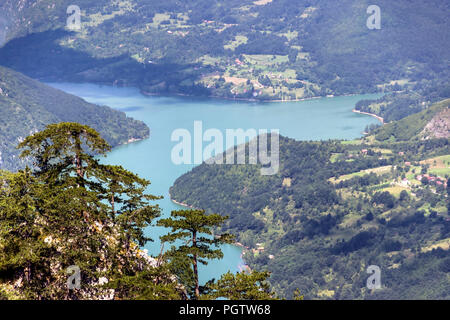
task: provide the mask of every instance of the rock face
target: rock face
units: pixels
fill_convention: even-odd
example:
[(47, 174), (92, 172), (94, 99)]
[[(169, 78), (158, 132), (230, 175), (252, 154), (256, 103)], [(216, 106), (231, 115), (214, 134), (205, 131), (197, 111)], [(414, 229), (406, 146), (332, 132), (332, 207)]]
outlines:
[(25, 20), (18, 18), (22, 12), (31, 6), (35, 6), (37, 1), (29, 0), (2, 0), (0, 3), (0, 47), (13, 35), (18, 26), (27, 24)]
[(434, 116), (431, 120), (424, 128), (421, 134), (425, 139), (436, 138), (450, 138), (450, 108), (446, 108), (446, 109), (440, 112)]

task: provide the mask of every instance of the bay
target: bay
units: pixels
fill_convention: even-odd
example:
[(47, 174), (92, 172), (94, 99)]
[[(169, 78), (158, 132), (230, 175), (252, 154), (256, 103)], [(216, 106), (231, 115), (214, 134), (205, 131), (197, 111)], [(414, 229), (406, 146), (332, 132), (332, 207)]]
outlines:
[[(194, 165), (175, 165), (171, 159), (171, 150), (178, 143), (171, 141), (172, 132), (177, 129), (186, 129), (193, 134), (194, 121), (202, 121), (203, 129), (215, 128), (220, 130), (225, 137), (225, 129), (278, 129), (281, 135), (300, 140), (352, 139), (360, 137), (366, 125), (377, 122), (376, 118), (351, 112), (358, 100), (379, 98), (380, 94), (359, 95), (314, 99), (296, 102), (261, 102), (233, 101), (205, 98), (145, 96), (136, 88), (119, 88), (86, 83), (81, 84), (67, 83), (48, 83), (53, 87), (80, 97), (91, 103), (108, 106), (125, 112), (128, 116), (144, 121), (150, 128), (150, 138), (114, 148), (103, 162), (120, 165), (151, 181), (148, 193), (165, 196), (158, 203), (162, 210), (162, 217), (168, 217), (171, 211), (183, 208), (170, 200), (169, 189), (177, 178), (194, 167)], [(226, 271), (237, 272), (244, 267), (241, 248), (233, 245), (226, 245), (221, 247), (224, 254), (224, 259), (211, 261), (205, 266), (199, 266), (200, 281), (204, 283), (212, 278), (218, 279)], [(152, 226), (145, 231), (154, 241), (144, 247), (153, 255), (158, 255), (161, 250), (160, 236), (168, 232), (164, 228)]]

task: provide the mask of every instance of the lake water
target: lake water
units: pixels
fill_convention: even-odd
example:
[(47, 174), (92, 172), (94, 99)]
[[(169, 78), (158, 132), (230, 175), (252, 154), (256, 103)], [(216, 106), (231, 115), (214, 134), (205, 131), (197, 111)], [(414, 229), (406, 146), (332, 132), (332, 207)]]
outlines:
[[(225, 129), (279, 129), (281, 135), (301, 140), (350, 139), (360, 137), (366, 125), (377, 122), (376, 118), (351, 112), (356, 102), (363, 99), (379, 98), (380, 94), (362, 95), (316, 99), (298, 102), (282, 102), (264, 103), (192, 98), (144, 96), (136, 88), (122, 88), (103, 86), (92, 84), (50, 83), (51, 86), (83, 98), (92, 103), (109, 106), (125, 112), (129, 116), (144, 121), (150, 128), (150, 138), (145, 140), (118, 147), (111, 151), (104, 162), (121, 165), (125, 168), (151, 181), (148, 193), (165, 196), (158, 203), (162, 210), (162, 217), (168, 217), (171, 211), (182, 208), (170, 201), (168, 191), (177, 177), (190, 170), (194, 165), (175, 165), (171, 160), (171, 150), (178, 142), (171, 142), (171, 134), (176, 129), (182, 128), (193, 132), (194, 121), (199, 120), (203, 122), (203, 130), (216, 127), (225, 135)], [(199, 271), (202, 284), (212, 278), (218, 278), (227, 271), (236, 272), (242, 268), (244, 263), (241, 257), (242, 249), (232, 245), (226, 245), (222, 247), (224, 258), (220, 260), (213, 260), (206, 266), (200, 266)], [(167, 233), (164, 228), (154, 226), (147, 229), (147, 234), (156, 241), (145, 246), (152, 255), (158, 255), (161, 249), (159, 236)]]

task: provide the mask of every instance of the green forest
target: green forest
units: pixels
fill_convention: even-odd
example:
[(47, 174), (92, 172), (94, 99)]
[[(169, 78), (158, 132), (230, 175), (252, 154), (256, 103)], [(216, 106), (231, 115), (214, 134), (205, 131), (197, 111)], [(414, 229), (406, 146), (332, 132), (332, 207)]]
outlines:
[(65, 29), (69, 0), (56, 2), (45, 0), (35, 4), (25, 0), (21, 11), (14, 10), (13, 0), (6, 0), (2, 6), (9, 29), (5, 33), (6, 43), (0, 50), (0, 64), (24, 73), (34, 78), (63, 81), (80, 81), (140, 87), (145, 93), (201, 95), (229, 98), (268, 100), (294, 100), (320, 96), (378, 92), (403, 92), (386, 99), (388, 106), (375, 112), (389, 120), (397, 120), (449, 96), (447, 71), (449, 67), (449, 34), (441, 31), (450, 28), (447, 14), (450, 5), (444, 1), (378, 1), (377, 5), (381, 8), (382, 26), (380, 30), (371, 30), (366, 27), (368, 1), (287, 0), (269, 1), (240, 0), (226, 1), (185, 1), (121, 0), (77, 1), (81, 11), (81, 30), (73, 31)]

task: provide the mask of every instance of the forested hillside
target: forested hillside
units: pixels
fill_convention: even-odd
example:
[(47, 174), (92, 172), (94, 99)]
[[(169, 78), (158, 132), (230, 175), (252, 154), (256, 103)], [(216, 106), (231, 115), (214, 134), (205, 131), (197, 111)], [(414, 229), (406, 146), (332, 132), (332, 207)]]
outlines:
[(388, 124), (374, 131), (375, 139), (379, 141), (391, 142), (417, 140), (435, 138), (450, 138), (450, 99), (446, 99), (433, 105), (425, 110), (402, 119)]
[[(449, 3), (445, 1), (377, 1), (381, 11), (381, 30), (367, 29), (367, 8), (373, 2), (357, 0), (334, 1), (322, 0), (282, 0), (184, 1), (122, 0), (77, 1), (81, 11), (81, 29), (73, 32), (64, 29), (67, 17), (66, 10), (72, 1), (30, 0), (14, 1), (8, 0), (1, 5), (4, 14), (0, 18), (6, 26), (2, 31), (7, 42), (0, 51), (0, 63), (37, 78), (57, 80), (86, 81), (137, 86), (147, 93), (206, 95), (233, 98), (269, 99), (288, 100), (319, 96), (381, 91), (406, 91), (415, 102), (415, 113), (440, 98), (448, 98), (449, 34), (441, 31), (450, 29), (448, 18)], [(381, 113), (390, 121), (412, 114), (403, 110), (400, 115), (391, 116)], [(394, 97), (395, 106), (401, 104), (401, 98)]]
[[(175, 201), (231, 216), (224, 229), (237, 235), (238, 239), (246, 248), (244, 258), (251, 268), (271, 271), (271, 285), (283, 296), (291, 298), (298, 287), (306, 298), (363, 299), (448, 299), (450, 290), (449, 272), (450, 218), (449, 188), (450, 166), (449, 138), (431, 139), (415, 139), (415, 135), (421, 132), (437, 112), (448, 109), (447, 101), (430, 108), (430, 114), (417, 114), (404, 119), (393, 132), (388, 125), (380, 131), (402, 134), (397, 140), (379, 141), (373, 135), (354, 141), (337, 141), (305, 142), (284, 138), (280, 139), (280, 172), (275, 176), (261, 176), (257, 165), (201, 165), (179, 178), (171, 189), (171, 196)], [(367, 290), (365, 282), (368, 276), (365, 271), (367, 266), (375, 264), (382, 268), (382, 290)], [(408, 124), (416, 125), (410, 131)], [(425, 120), (419, 123), (416, 118)]]
[(16, 170), (24, 167), (26, 160), (19, 159), (16, 145), (29, 135), (41, 130), (47, 125), (53, 123), (76, 121), (80, 123), (89, 125), (99, 131), (112, 146), (126, 143), (131, 139), (142, 139), (149, 136), (149, 129), (143, 122), (129, 118), (123, 112), (104, 106), (99, 106), (88, 103), (82, 99), (50, 87), (9, 69), (0, 66), (0, 169)]
[[(0, 1), (0, 226), (0, 299), (250, 299), (295, 298), (299, 291), (308, 299), (450, 299), (450, 87), (448, 73), (450, 69), (450, 1), (435, 0), (338, 0), (4, 0)], [(178, 178), (170, 190), (171, 199), (197, 209), (174, 211), (156, 224), (171, 230), (159, 239), (168, 244), (157, 258), (140, 249), (155, 236), (147, 229), (161, 213), (155, 201), (161, 197), (145, 193), (150, 182), (119, 166), (102, 164), (95, 155), (108, 153), (112, 147), (149, 136), (149, 127), (110, 107), (94, 105), (39, 82), (85, 82), (118, 86), (135, 86), (146, 94), (207, 96), (234, 99), (290, 101), (316, 97), (380, 92), (385, 94), (378, 99), (358, 101), (354, 111), (378, 115), (384, 119), (384, 126), (368, 126), (364, 137), (353, 141), (298, 141), (280, 136), (280, 167), (276, 175), (261, 176), (261, 165), (200, 165)], [(236, 240), (244, 247), (244, 259), (253, 273), (224, 274), (219, 280), (200, 285), (198, 264), (224, 256), (219, 246)], [(78, 265), (84, 270), (83, 290), (71, 291), (66, 287), (67, 267)], [(371, 290), (366, 287), (368, 265), (380, 266), (382, 289)], [(79, 6), (82, 21), (79, 30), (67, 27), (68, 6)], [(368, 6), (375, 4), (380, 8), (381, 28), (367, 28)], [(24, 153), (20, 159), (17, 144)]]
[(355, 109), (359, 111), (375, 114), (383, 118), (385, 123), (398, 120), (428, 108), (433, 104), (446, 98), (450, 97), (450, 85), (448, 81), (448, 77), (443, 76), (445, 78), (432, 81), (424, 80), (409, 84), (405, 83), (403, 87), (396, 84), (393, 87), (393, 92), (375, 100), (361, 100), (356, 104)]

